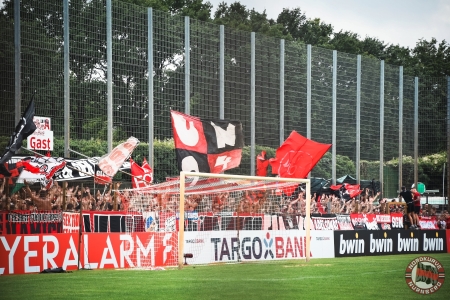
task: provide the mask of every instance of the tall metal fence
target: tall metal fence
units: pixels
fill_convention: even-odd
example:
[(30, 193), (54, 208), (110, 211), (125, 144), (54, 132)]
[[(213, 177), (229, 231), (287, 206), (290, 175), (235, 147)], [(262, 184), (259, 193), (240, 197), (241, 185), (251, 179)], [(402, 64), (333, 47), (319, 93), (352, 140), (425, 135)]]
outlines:
[[(400, 184), (424, 181), (441, 194), (447, 193), (447, 173), (445, 165), (448, 149), (447, 135), (449, 124), (449, 78), (417, 78), (403, 75), (403, 67), (390, 65), (378, 60), (232, 29), (117, 1), (104, 0), (82, 1), (24, 1), (15, 2), (15, 52), (10, 51), (10, 59), (3, 63), (4, 74), (0, 75), (8, 84), (1, 94), (5, 100), (2, 109), (9, 113), (0, 125), (3, 137), (8, 135), (34, 92), (37, 102), (36, 115), (50, 117), (55, 138), (65, 142), (54, 151), (59, 155), (74, 156), (69, 150), (77, 140), (89, 141), (88, 156), (100, 156), (112, 149), (113, 143), (133, 136), (148, 144), (144, 154), (149, 160), (158, 179), (177, 175), (158, 164), (159, 159), (175, 161), (175, 157), (160, 151), (154, 144), (172, 138), (170, 109), (205, 118), (222, 118), (242, 121), (249, 155), (238, 171), (253, 176), (259, 147), (277, 148), (293, 130), (318, 142), (332, 143), (333, 147), (310, 175), (334, 179), (348, 174), (359, 180), (381, 180), (385, 197), (395, 197)], [(419, 169), (418, 158), (434, 154), (434, 170)], [(107, 141), (108, 149), (99, 146), (98, 141)], [(438, 153), (446, 157), (439, 160)]]

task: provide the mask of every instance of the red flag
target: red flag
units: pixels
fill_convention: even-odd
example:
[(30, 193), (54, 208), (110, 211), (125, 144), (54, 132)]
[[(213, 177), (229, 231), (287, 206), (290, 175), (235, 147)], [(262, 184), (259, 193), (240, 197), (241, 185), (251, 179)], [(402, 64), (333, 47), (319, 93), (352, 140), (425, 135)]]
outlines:
[(266, 151), (262, 151), (257, 157), (256, 162), (256, 175), (266, 177), (267, 175), (267, 170), (269, 163), (269, 161), (266, 156)]
[(8, 184), (11, 185), (15, 184), (14, 183), (12, 179), (13, 178), (18, 177), (22, 171), (24, 167), (23, 165), (23, 161), (19, 161), (15, 163), (5, 163), (4, 165), (5, 171), (6, 169), (9, 175), (7, 176), (3, 175), (0, 171), (0, 179), (7, 177), (9, 178)]
[(331, 190), (335, 190), (335, 191), (339, 190), (342, 186), (342, 184), (338, 185), (331, 185), (330, 188)]
[(341, 190), (342, 195), (341, 196), (341, 197), (344, 196), (344, 198), (348, 200), (357, 196), (362, 193), (362, 190), (360, 190), (360, 185), (358, 184), (353, 185), (346, 183), (338, 185), (332, 185), (331, 184), (330, 189), (336, 191)]
[(319, 213), (324, 214), (326, 213), (322, 205), (321, 200), (321, 195), (319, 195), (316, 201), (317, 204), (316, 205), (319, 211)]
[(353, 185), (345, 183), (344, 185), (350, 196), (350, 198), (353, 198), (361, 194), (362, 190), (360, 190), (360, 186), (359, 184)]
[(142, 166), (140, 166), (134, 161), (130, 158), (131, 167), (132, 181), (132, 187), (135, 188), (140, 188), (149, 186), (153, 179), (153, 173), (151, 168), (147, 162), (145, 158), (144, 159)]
[(275, 158), (269, 160), (272, 167), (272, 173), (277, 174), (281, 177), (290, 178), (306, 178), (308, 174), (328, 150), (331, 146), (331, 144), (323, 144), (307, 139), (295, 131), (292, 131), (290, 135), (281, 146), (277, 149)]

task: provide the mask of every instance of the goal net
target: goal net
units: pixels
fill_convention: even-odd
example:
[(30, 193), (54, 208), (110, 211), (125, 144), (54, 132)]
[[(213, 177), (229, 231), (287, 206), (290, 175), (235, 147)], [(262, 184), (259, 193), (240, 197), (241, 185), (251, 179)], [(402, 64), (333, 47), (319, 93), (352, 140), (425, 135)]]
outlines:
[[(136, 267), (151, 268), (159, 266), (182, 266), (186, 264), (232, 263), (250, 261), (266, 261), (282, 259), (310, 259), (310, 207), (311, 200), (309, 179), (280, 178), (185, 172), (181, 172), (180, 177), (166, 182), (139, 189), (119, 191), (123, 202), (127, 202), (128, 217), (126, 224), (127, 231), (137, 236), (139, 230), (148, 233), (144, 244), (138, 245), (141, 250), (132, 252), (132, 245), (125, 244), (125, 250), (130, 252), (130, 260)], [(151, 258), (152, 250), (156, 252), (155, 257)]]

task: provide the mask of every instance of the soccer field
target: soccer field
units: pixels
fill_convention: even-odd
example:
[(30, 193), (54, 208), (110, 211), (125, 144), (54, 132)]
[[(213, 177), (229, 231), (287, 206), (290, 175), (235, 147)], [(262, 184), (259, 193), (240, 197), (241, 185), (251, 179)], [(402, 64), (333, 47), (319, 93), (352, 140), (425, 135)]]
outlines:
[[(409, 262), (420, 255), (409, 255), (382, 256), (323, 259), (312, 259), (307, 263), (303, 260), (275, 261), (271, 263), (256, 263), (226, 264), (210, 266), (187, 266), (181, 270), (169, 269), (156, 271), (142, 270), (83, 270), (66, 273), (16, 275), (0, 276), (0, 299), (180, 299), (378, 299), (450, 299), (450, 280), (446, 279), (443, 285), (434, 295), (420, 295), (412, 291), (407, 285), (405, 279), (405, 271)], [(430, 256), (440, 261), (446, 272), (450, 272), (450, 254), (432, 254)]]

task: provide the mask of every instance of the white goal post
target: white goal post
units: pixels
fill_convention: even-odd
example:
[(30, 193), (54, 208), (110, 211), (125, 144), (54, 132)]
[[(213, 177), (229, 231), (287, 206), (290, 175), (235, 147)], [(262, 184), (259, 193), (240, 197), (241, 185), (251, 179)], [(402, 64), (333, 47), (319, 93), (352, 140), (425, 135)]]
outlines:
[[(311, 185), (309, 179), (303, 179), (251, 176), (189, 172), (181, 171), (179, 181), (179, 200), (178, 265), (181, 269), (187, 260), (195, 256), (202, 256), (203, 251), (199, 246), (195, 248), (196, 243), (214, 243), (215, 257), (226, 255), (239, 258), (241, 256), (261, 258), (263, 249), (276, 244), (275, 251), (265, 249), (264, 257), (269, 256), (281, 259), (285, 257), (289, 258), (298, 257), (296, 252), (301, 251), (300, 257), (304, 257), (306, 261), (310, 261), (310, 223)], [(199, 202), (209, 202), (201, 217), (202, 229), (195, 223), (195, 229), (189, 230), (190, 214), (195, 211), (195, 218), (200, 218), (196, 208)], [(278, 230), (280, 237), (273, 238), (272, 229), (272, 217), (275, 213), (279, 224), (279, 215), (283, 215), (283, 220), (286, 225), (275, 226)], [(219, 237), (207, 235), (213, 231), (210, 226), (222, 226), (223, 242)], [(267, 228), (264, 238), (252, 236), (250, 231), (244, 231), (249, 228), (256, 231)], [(206, 221), (216, 217), (221, 218), (221, 225), (205, 225)], [(261, 226), (268, 214), (270, 215), (270, 228)], [(289, 227), (290, 235), (283, 238), (281, 231), (284, 227)], [(201, 189), (198, 184), (200, 178), (204, 181), (209, 180), (211, 184), (203, 184)], [(227, 236), (229, 228), (235, 229), (230, 233), (239, 237)], [(247, 232), (250, 237), (239, 236), (240, 232)], [(246, 225), (247, 219), (253, 219), (253, 225)], [(229, 222), (234, 222), (232, 226), (224, 225), (225, 219)], [(305, 236), (300, 237), (300, 233), (296, 234), (293, 230), (304, 232)], [(223, 209), (231, 200), (230, 209)], [(186, 241), (185, 234), (191, 235)], [(260, 217), (258, 221), (254, 221), (256, 216)], [(187, 247), (185, 242), (193, 243)], [(277, 202), (276, 209), (274, 206), (272, 202)], [(299, 226), (299, 217), (303, 226)], [(296, 226), (289, 226), (293, 221)], [(219, 185), (218, 181), (225, 184)], [(287, 240), (287, 246), (283, 244)], [(196, 221), (199, 225), (201, 221)]]

